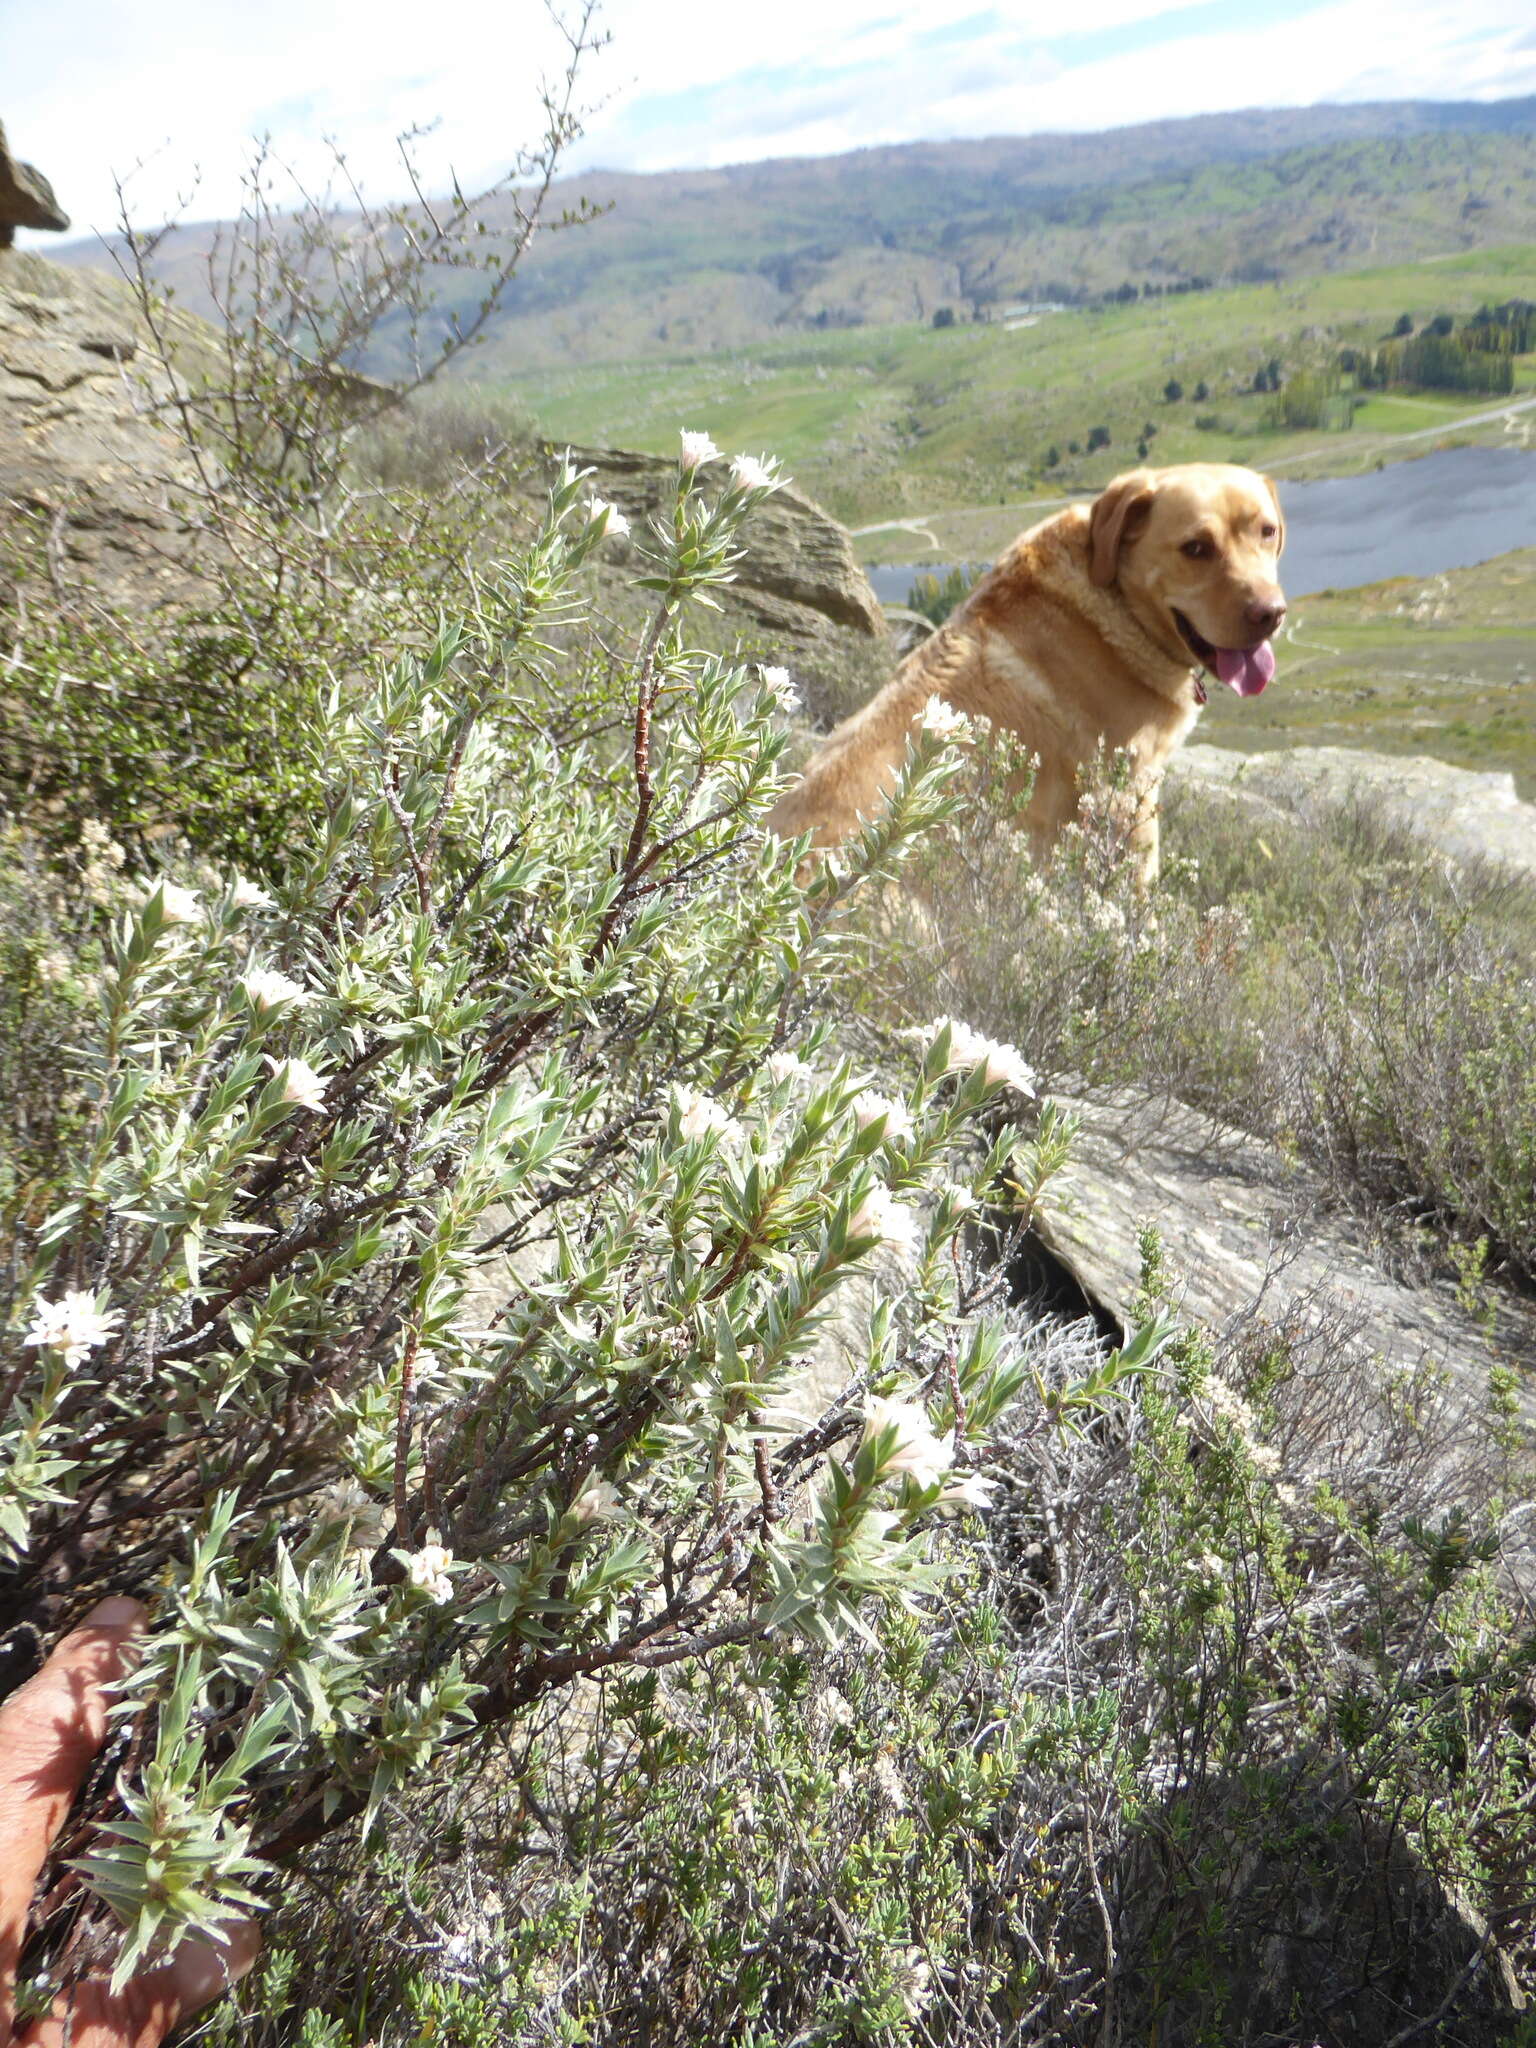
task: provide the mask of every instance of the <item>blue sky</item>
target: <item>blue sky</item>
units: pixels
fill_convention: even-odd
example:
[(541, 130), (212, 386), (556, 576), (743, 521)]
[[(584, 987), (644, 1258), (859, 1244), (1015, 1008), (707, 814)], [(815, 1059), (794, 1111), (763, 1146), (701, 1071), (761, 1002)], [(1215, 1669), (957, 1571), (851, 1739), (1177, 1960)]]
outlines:
[[(1250, 106), (1407, 97), (1483, 99), (1536, 91), (1536, 37), (1529, 0), (1092, 0), (931, 1), (907, 10), (887, 0), (774, 0), (770, 7), (691, 0), (604, 0), (601, 17), (612, 41), (585, 69), (581, 96), (591, 111), (572, 166), (656, 169), (825, 152), (911, 139), (1094, 128)], [(112, 173), (129, 174), (130, 207), (143, 225), (161, 218), (189, 193), (196, 215), (231, 212), (249, 136), (268, 131), (285, 157), (312, 176), (328, 135), (345, 143), (353, 170), (374, 196), (391, 196), (402, 184), (393, 136), (413, 123), (440, 122), (423, 158), (431, 181), (490, 174), (533, 129), (538, 78), (558, 63), (562, 45), (540, 0), (455, 0), (443, 34), (427, 38), (417, 0), (155, 0), (0, 0), (7, 89), (0, 110), (15, 150), (47, 171), (82, 231), (115, 219)]]

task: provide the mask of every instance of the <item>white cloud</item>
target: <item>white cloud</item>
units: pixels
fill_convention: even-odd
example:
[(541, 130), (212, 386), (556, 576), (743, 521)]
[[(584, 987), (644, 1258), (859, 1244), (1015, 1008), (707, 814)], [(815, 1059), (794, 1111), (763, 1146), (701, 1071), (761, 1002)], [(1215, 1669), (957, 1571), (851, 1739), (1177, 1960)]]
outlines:
[[(1169, 8), (1168, 0), (1078, 0), (1069, 13), (1036, 0), (926, 0), (919, 15), (894, 0), (775, 0), (768, 39), (763, 10), (660, 0), (606, 0), (613, 45), (587, 68), (583, 98), (601, 100), (574, 163), (648, 169), (817, 153), (914, 138), (1093, 128), (1248, 105), (1420, 96), (1485, 98), (1536, 89), (1528, 0), (1325, 0), (1273, 0), (1256, 10)], [(232, 212), (249, 136), (265, 129), (308, 176), (318, 175), (324, 136), (340, 139), (356, 174), (376, 197), (401, 188), (395, 134), (421, 120), (443, 123), (424, 155), (431, 182), (441, 186), (450, 163), (471, 180), (490, 174), (537, 128), (537, 74), (557, 66), (562, 49), (536, 0), (460, 0), (441, 33), (425, 38), (418, 0), (266, 0), (258, 13), (234, 0), (157, 0), (153, 10), (115, 0), (5, 0), (6, 118), (13, 147), (49, 174), (80, 229), (112, 225), (111, 174), (150, 158), (133, 183), (136, 216), (146, 223), (173, 208), (196, 166), (203, 173), (196, 214)]]

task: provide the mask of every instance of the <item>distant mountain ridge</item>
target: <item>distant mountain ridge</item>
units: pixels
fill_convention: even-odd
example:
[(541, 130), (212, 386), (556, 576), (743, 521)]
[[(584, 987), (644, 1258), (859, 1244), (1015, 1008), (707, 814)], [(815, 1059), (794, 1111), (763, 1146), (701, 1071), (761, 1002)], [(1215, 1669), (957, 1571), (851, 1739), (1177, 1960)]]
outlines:
[[(478, 360), (483, 374), (534, 364), (706, 353), (799, 328), (925, 321), (946, 304), (961, 318), (992, 317), (1016, 300), (1090, 298), (1125, 283), (1158, 287), (1204, 275), (1262, 280), (1536, 239), (1536, 96), (1486, 102), (1402, 101), (1203, 115), (1099, 132), (887, 145), (830, 157), (777, 159), (716, 169), (643, 174), (594, 170), (556, 186), (553, 211), (580, 198), (609, 209), (597, 223), (537, 243)], [(198, 280), (216, 224), (199, 223), (166, 238), (158, 270), (193, 310), (206, 310)], [(75, 242), (50, 253), (67, 262), (102, 262), (101, 244)], [(389, 336), (365, 368), (389, 374)]]

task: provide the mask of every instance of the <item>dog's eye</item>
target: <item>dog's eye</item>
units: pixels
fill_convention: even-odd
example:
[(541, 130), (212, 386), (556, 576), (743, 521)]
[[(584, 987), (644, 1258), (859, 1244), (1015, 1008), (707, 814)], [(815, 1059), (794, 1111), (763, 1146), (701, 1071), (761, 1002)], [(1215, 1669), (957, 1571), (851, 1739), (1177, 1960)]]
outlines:
[(1208, 558), (1212, 552), (1212, 543), (1206, 538), (1194, 538), (1182, 544), (1181, 552), (1188, 558), (1196, 560)]
[(1273, 522), (1266, 522), (1261, 527), (1261, 537), (1267, 540), (1273, 539), (1277, 536), (1278, 528)]

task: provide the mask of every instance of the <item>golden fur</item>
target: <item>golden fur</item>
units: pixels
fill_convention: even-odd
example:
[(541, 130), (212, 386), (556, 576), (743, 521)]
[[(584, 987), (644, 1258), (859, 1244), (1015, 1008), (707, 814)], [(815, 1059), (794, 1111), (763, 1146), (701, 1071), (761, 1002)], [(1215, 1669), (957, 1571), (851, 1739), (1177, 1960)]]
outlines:
[(1275, 569), (1284, 531), (1270, 480), (1236, 466), (1195, 464), (1130, 472), (1114, 480), (1092, 504), (1074, 504), (1021, 535), (941, 629), (909, 655), (874, 700), (835, 729), (769, 815), (768, 826), (782, 838), (812, 831), (817, 847), (841, 843), (888, 797), (924, 703), (933, 696), (1015, 734), (1039, 761), (1025, 823), (1042, 854), (1078, 810), (1084, 772), (1100, 748), (1124, 752), (1131, 765), (1129, 834), (1145, 880), (1157, 874), (1157, 794), (1165, 765), (1193, 725), (1204, 696), (1199, 660), (1174, 614), (1179, 612), (1208, 651), (1260, 649), (1285, 611)]

